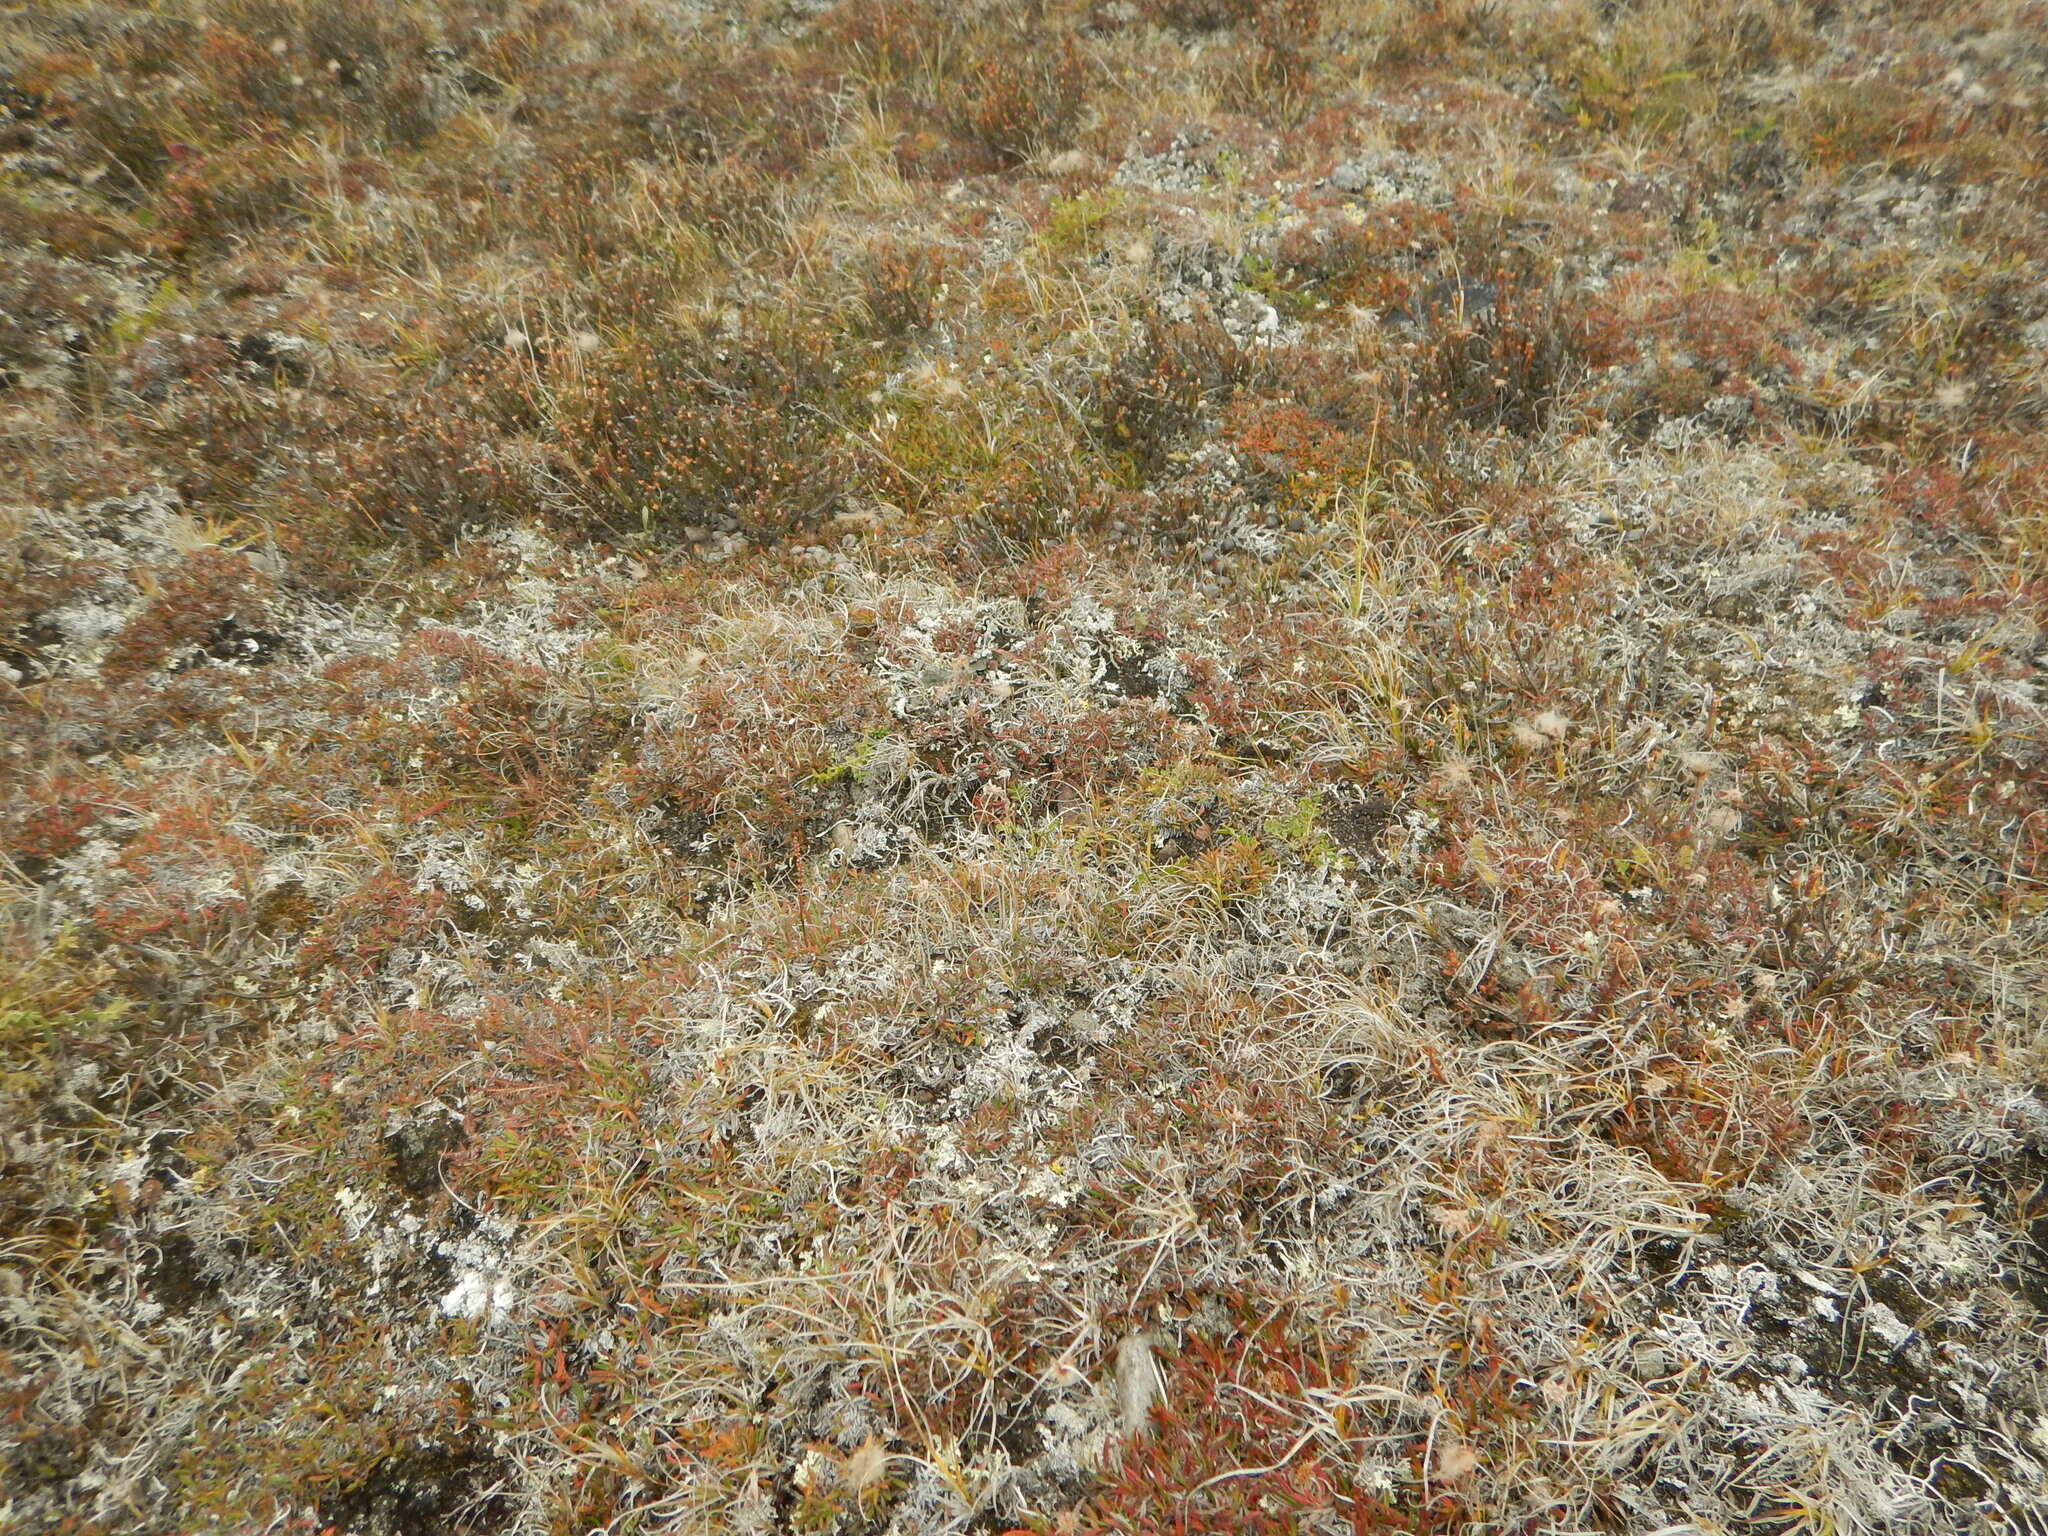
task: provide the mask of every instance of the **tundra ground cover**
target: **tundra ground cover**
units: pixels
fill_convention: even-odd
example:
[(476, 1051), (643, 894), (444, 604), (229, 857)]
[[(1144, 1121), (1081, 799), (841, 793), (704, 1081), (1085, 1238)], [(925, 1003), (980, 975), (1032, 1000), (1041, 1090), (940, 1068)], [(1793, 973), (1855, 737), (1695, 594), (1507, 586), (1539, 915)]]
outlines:
[(2039, 443), (2048, 351), (2048, 10), (2028, 2), (1153, 0), (685, 4), (656, 0), (84, 0), (0, 11), (0, 1520), (24, 1532), (593, 1532), (2031, 1532), (2048, 1520), (2048, 983), (2047, 469)]

